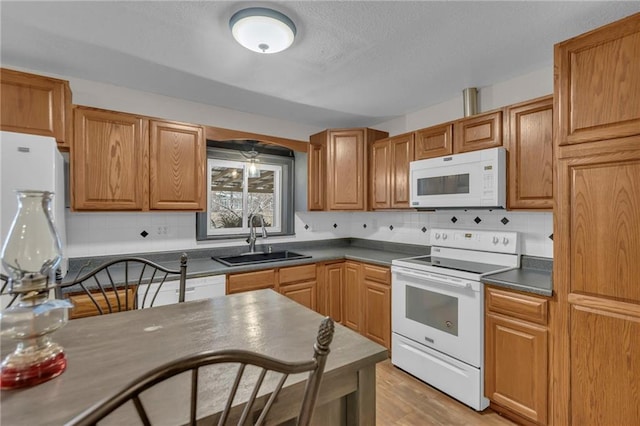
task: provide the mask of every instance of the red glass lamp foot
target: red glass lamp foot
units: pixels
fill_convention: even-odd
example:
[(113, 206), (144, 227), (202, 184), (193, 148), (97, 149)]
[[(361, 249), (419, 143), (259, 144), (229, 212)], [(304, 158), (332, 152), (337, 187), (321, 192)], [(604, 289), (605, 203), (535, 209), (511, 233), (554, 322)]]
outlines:
[(45, 382), (58, 376), (65, 371), (67, 364), (67, 360), (64, 352), (60, 350), (43, 359), (38, 360), (30, 364), (11, 362), (11, 355), (4, 360), (0, 372), (0, 389), (14, 389), (23, 387), (32, 386)]

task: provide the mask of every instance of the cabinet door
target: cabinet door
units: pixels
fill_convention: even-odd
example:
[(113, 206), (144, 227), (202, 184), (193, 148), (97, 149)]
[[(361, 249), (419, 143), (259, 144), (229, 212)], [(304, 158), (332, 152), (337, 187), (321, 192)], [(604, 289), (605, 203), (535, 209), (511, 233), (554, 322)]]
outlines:
[(316, 280), (306, 281), (293, 284), (287, 284), (280, 287), (280, 292), (284, 295), (306, 307), (313, 310), (317, 309), (316, 299), (317, 285)]
[(307, 206), (309, 211), (321, 211), (325, 209), (326, 205), (325, 199), (326, 195), (326, 187), (325, 183), (327, 178), (326, 171), (326, 161), (327, 151), (326, 144), (327, 132), (323, 132), (319, 134), (311, 136), (308, 148), (308, 193)]
[(540, 424), (546, 424), (547, 416), (547, 358), (548, 354), (547, 345), (547, 331), (545, 327), (487, 312), (485, 322), (485, 395), (494, 402)]
[(391, 208), (409, 208), (410, 201), (409, 162), (413, 161), (414, 153), (414, 145), (413, 134), (405, 134), (391, 138), (389, 142), (391, 157), (390, 179), (391, 197)]
[(343, 323), (343, 298), (344, 274), (343, 263), (326, 265), (324, 273), (326, 292), (326, 311), (324, 314), (329, 316), (336, 322)]
[[(640, 287), (637, 282), (640, 275), (640, 204), (640, 149), (559, 160), (558, 172), (560, 191), (557, 227), (566, 231), (558, 234), (560, 247), (556, 258), (561, 267), (557, 271), (554, 263), (554, 285), (565, 294), (566, 321), (570, 326), (563, 371), (569, 368), (568, 384), (570, 425), (579, 425), (596, 417), (601, 424), (625, 424), (625, 419), (636, 418), (640, 404), (640, 364), (638, 360), (640, 324)], [(614, 146), (619, 141), (607, 141)]]
[(327, 193), (329, 210), (364, 210), (366, 197), (365, 173), (366, 165), (364, 135), (364, 129), (356, 129), (354, 130), (330, 131), (328, 141), (327, 179), (329, 187)]
[(185, 210), (202, 211), (205, 206), (205, 176), (206, 160), (205, 146), (202, 127), (159, 121), (150, 121), (150, 160), (149, 164), (150, 180), (150, 210)]
[(414, 132), (415, 142), (415, 160), (425, 159), (449, 155), (453, 153), (453, 142), (452, 138), (453, 132), (453, 124), (449, 124), (441, 125), (419, 130)]
[(345, 262), (344, 267), (344, 313), (343, 324), (355, 331), (359, 331), (361, 324), (361, 299), (362, 295), (361, 286), (361, 265), (354, 262)]
[(102, 110), (79, 107), (74, 110), (74, 121), (75, 127), (74, 146), (71, 152), (71, 190), (74, 210), (144, 210), (148, 203), (148, 171), (147, 166), (148, 144), (143, 137), (143, 119), (132, 115)]
[(227, 284), (226, 294), (232, 294), (242, 292), (275, 287), (275, 269), (265, 270), (245, 273), (231, 274), (227, 276)]
[(363, 285), (363, 305), (364, 317), (362, 330), (362, 334), (366, 337), (390, 349), (391, 341), (391, 332), (390, 328), (391, 322), (391, 290), (389, 284), (383, 284), (368, 280), (364, 280)]
[(67, 81), (5, 69), (0, 69), (0, 130), (54, 137), (61, 148), (69, 149), (72, 130), (71, 125), (71, 94)]
[(509, 173), (508, 209), (542, 209), (551, 210), (553, 206), (553, 141), (552, 137), (553, 105), (552, 96), (542, 99), (508, 108), (507, 113), (509, 124)]
[(555, 94), (560, 119), (558, 123), (558, 139), (560, 145), (575, 144), (590, 141), (603, 140), (640, 134), (640, 62), (639, 58), (640, 34), (640, 14), (635, 14), (625, 19), (555, 46)]
[(390, 144), (388, 139), (383, 139), (374, 143), (371, 148), (371, 162), (370, 166), (371, 188), (371, 209), (387, 209), (391, 207), (390, 193), (391, 185), (391, 165)]
[(459, 153), (503, 146), (502, 110), (495, 112), (478, 115), (456, 121), (454, 124), (454, 152)]

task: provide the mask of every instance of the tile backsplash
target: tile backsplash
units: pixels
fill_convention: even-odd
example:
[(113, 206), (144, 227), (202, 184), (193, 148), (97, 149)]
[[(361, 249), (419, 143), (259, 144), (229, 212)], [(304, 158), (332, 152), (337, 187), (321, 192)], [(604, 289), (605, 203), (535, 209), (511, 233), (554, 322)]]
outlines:
[[(521, 233), (521, 252), (530, 256), (553, 257), (553, 222), (552, 213), (495, 211), (481, 210), (453, 210), (432, 212), (297, 212), (295, 222), (296, 235), (292, 237), (270, 237), (274, 243), (340, 238), (349, 237), (423, 245), (430, 245), (428, 229), (436, 227), (517, 231)], [(244, 239), (215, 241), (195, 241), (195, 213), (81, 213), (66, 211), (67, 239), (67, 257), (77, 257), (192, 249), (241, 245), (245, 244)]]

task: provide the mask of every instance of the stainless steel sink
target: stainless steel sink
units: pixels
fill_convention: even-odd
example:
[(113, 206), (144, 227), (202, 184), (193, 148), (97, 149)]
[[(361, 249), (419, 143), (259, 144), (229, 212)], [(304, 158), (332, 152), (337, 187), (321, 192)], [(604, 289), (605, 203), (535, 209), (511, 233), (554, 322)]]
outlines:
[(211, 258), (227, 266), (234, 266), (283, 261), (308, 258), (311, 258), (311, 256), (301, 254), (286, 250), (284, 251), (279, 251), (268, 253), (248, 253), (232, 256), (213, 257)]

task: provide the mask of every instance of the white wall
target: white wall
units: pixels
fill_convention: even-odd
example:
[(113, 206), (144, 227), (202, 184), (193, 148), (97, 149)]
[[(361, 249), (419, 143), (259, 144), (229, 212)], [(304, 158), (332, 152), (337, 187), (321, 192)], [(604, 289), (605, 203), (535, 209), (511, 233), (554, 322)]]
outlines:
[[(428, 233), (422, 232), (422, 228), (441, 227), (514, 230), (522, 233), (522, 253), (534, 256), (552, 257), (553, 244), (549, 236), (552, 232), (552, 213), (523, 213), (487, 211), (345, 213), (297, 211), (295, 222), (296, 236), (290, 237), (270, 238), (268, 242), (287, 242), (349, 237), (428, 245)], [(75, 257), (216, 247), (244, 244), (244, 239), (219, 242), (196, 242), (195, 237), (195, 213), (75, 213), (67, 211), (68, 257)], [(115, 110), (135, 112), (141, 114), (303, 140), (321, 129), (230, 110), (79, 79), (57, 76), (70, 81), (75, 103)], [(552, 71), (549, 67), (490, 87), (480, 88), (480, 106), (483, 111), (552, 93)], [(456, 119), (462, 117), (462, 95), (446, 102), (372, 127), (388, 131), (393, 135)], [(297, 210), (304, 210), (305, 203), (298, 191)], [(478, 225), (472, 220), (477, 216), (482, 220)], [(505, 226), (500, 220), (505, 217), (509, 220)], [(145, 238), (140, 235), (145, 230), (149, 235)], [(455, 224), (450, 221), (453, 215), (457, 220)]]
[[(483, 87), (478, 87), (478, 101), (479, 112), (483, 112), (539, 97), (553, 94), (553, 67), (547, 67), (491, 86)], [(389, 132), (391, 136), (458, 119), (463, 117), (463, 100), (461, 87), (459, 96), (428, 108), (409, 113), (403, 117), (380, 123), (372, 127)]]
[[(428, 232), (423, 232), (421, 228), (443, 227), (465, 229), (517, 231), (521, 233), (523, 255), (553, 257), (553, 241), (548, 237), (553, 233), (552, 213), (489, 211), (484, 210), (472, 211), (456, 210), (434, 212), (375, 212), (357, 213), (335, 212), (297, 212), (295, 222), (296, 235), (292, 237), (270, 237), (265, 243), (273, 243), (353, 237), (375, 240), (422, 245), (430, 245)], [(195, 237), (195, 213), (69, 213), (67, 217), (68, 257), (79, 257), (127, 253), (135, 253), (231, 246), (245, 244), (244, 240), (234, 240), (222, 242), (196, 242)], [(145, 238), (140, 235), (145, 230), (149, 235)], [(482, 220), (477, 224), (473, 220), (477, 217)], [(509, 221), (504, 224), (500, 221), (505, 218)], [(450, 221), (454, 216), (457, 222)], [(263, 243), (258, 238), (258, 245)]]

